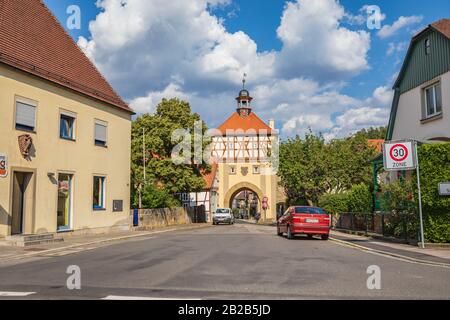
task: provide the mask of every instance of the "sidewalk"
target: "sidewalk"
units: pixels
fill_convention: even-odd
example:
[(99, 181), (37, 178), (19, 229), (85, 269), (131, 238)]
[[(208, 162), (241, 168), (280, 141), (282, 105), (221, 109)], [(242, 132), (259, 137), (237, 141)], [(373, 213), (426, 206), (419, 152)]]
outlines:
[(424, 249), (410, 245), (390, 242), (370, 238), (362, 236), (354, 235), (332, 230), (330, 235), (332, 239), (344, 242), (352, 246), (371, 251), (383, 253), (386, 253), (395, 257), (399, 257), (426, 262), (450, 264), (450, 250), (446, 249), (426, 248)]
[(201, 224), (203, 225), (187, 225), (171, 226), (149, 231), (124, 231), (105, 234), (81, 235), (70, 235), (58, 234), (58, 237), (64, 238), (63, 242), (48, 243), (29, 247), (18, 247), (8, 246), (5, 240), (0, 238), (0, 263), (3, 262), (38, 256), (46, 256), (57, 255), (62, 252), (73, 253), (85, 250), (89, 250), (99, 246), (110, 244), (110, 243), (131, 240), (139, 238), (150, 237), (159, 234), (174, 231), (178, 231), (196, 229), (206, 227), (210, 225)]

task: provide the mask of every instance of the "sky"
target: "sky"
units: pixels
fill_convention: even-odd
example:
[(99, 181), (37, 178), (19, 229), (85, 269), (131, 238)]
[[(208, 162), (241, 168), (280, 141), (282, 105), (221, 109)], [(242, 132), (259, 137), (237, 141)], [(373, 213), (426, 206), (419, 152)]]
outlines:
[(189, 101), (194, 111), (199, 113), (210, 128), (220, 125), (236, 108), (235, 98), (242, 86), (243, 73), (247, 74), (246, 86), (253, 98), (253, 110), (264, 120), (274, 119), (283, 137), (302, 135), (310, 129), (323, 134), (326, 139), (340, 138), (366, 127), (387, 125), (392, 99), (392, 87), (400, 69), (412, 36), (433, 22), (450, 16), (450, 0), (374, 0), (370, 2), (359, 0), (170, 0), (43, 0), (81, 48), (116, 90), (138, 114), (154, 112), (156, 106), (162, 99), (175, 97)]

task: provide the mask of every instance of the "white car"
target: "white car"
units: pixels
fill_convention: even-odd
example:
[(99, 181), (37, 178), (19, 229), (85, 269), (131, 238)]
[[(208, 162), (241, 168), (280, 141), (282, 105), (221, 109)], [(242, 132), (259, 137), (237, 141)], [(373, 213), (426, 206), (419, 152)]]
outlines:
[(217, 208), (213, 215), (213, 225), (217, 225), (223, 223), (231, 225), (234, 224), (234, 217), (230, 208)]

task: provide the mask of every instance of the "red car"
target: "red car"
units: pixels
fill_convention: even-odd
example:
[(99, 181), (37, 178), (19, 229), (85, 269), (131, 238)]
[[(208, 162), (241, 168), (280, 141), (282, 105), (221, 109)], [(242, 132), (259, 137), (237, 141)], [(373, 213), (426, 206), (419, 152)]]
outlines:
[(288, 239), (293, 239), (296, 234), (306, 234), (310, 239), (315, 235), (320, 235), (323, 240), (328, 240), (331, 226), (331, 216), (322, 209), (317, 207), (299, 206), (292, 206), (277, 220), (277, 234), (282, 237), (285, 232)]

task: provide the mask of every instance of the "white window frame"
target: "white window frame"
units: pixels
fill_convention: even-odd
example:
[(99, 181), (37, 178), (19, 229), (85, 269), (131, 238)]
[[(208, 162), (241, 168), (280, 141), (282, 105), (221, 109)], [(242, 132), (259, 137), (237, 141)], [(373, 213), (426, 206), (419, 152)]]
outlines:
[[(442, 112), (442, 86), (440, 81), (438, 82), (431, 84), (433, 85), (428, 86), (423, 89), (424, 95), (424, 113), (425, 119), (427, 119), (441, 114)], [(427, 92), (431, 89), (433, 93), (432, 95), (433, 99), (433, 113), (429, 113), (428, 103), (428, 99)], [(437, 97), (436, 90), (437, 86), (440, 86), (441, 94), (441, 102), (440, 111), (437, 111), (438, 107), (437, 102)]]
[[(108, 123), (104, 121), (96, 119), (94, 123), (94, 144), (95, 146), (104, 147), (108, 147)], [(96, 132), (97, 125), (105, 127), (105, 138), (104, 145), (102, 144), (98, 144), (97, 141), (102, 141), (97, 139), (97, 130)]]
[[(59, 132), (58, 134), (61, 140), (62, 139), (63, 140), (76, 141), (77, 137), (77, 114), (73, 112), (62, 109), (60, 109), (59, 118)], [(68, 138), (64, 137), (61, 136), (61, 127), (60, 129), (61, 123), (61, 119), (63, 116), (73, 118), (73, 124), (72, 133), (72, 137)]]
[(425, 53), (426, 55), (430, 55), (431, 53), (431, 41), (428, 37), (426, 40), (425, 38)]
[(107, 177), (104, 175), (99, 175), (95, 174), (97, 175), (93, 175), (92, 180), (92, 187), (93, 187), (92, 192), (92, 196), (93, 198), (95, 189), (94, 185), (94, 182), (96, 178), (100, 178), (103, 179), (103, 185), (102, 183), (101, 194), (98, 196), (101, 196), (101, 206), (96, 207), (94, 203), (92, 205), (93, 210), (96, 211), (102, 211), (106, 210), (106, 189)]
[[(16, 130), (29, 132), (36, 133), (37, 131), (37, 118), (38, 104), (36, 101), (21, 97), (17, 96), (16, 95), (14, 102), (14, 129)], [(34, 122), (33, 126), (28, 126), (33, 129), (30, 129), (24, 128), (28, 125), (23, 124), (19, 124), (19, 126), (21, 125), (25, 127), (19, 127), (18, 128), (17, 115), (17, 109), (18, 103), (29, 106), (34, 108)]]

